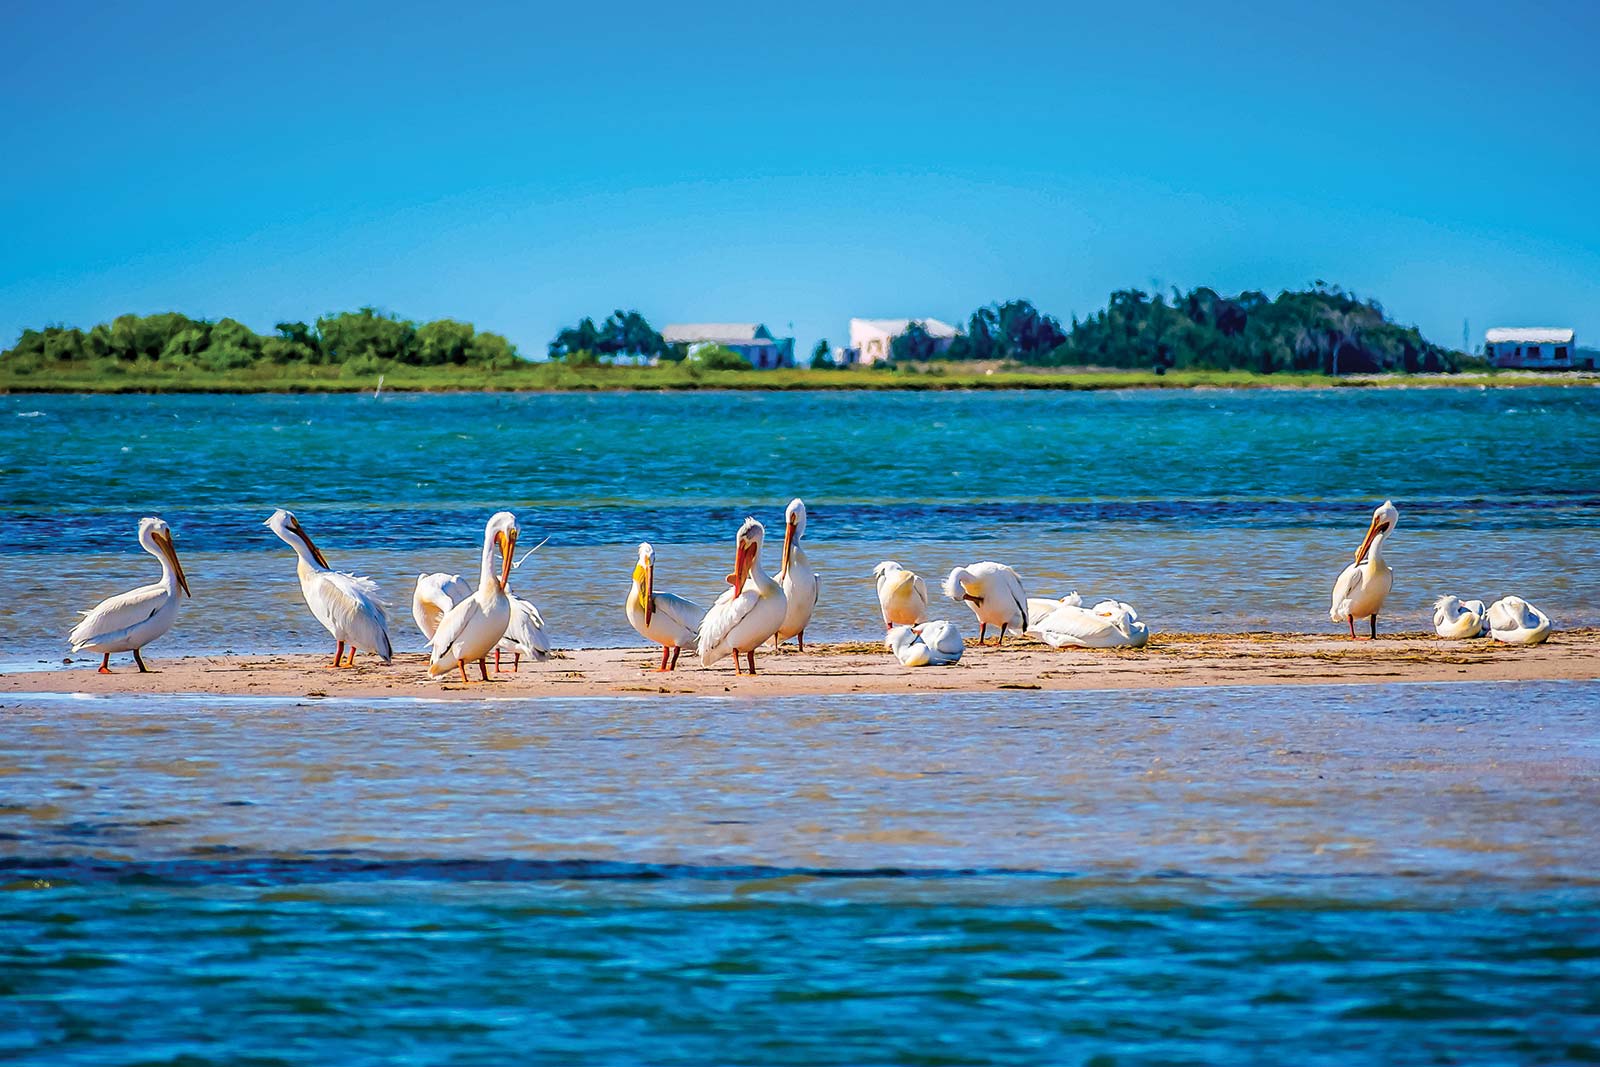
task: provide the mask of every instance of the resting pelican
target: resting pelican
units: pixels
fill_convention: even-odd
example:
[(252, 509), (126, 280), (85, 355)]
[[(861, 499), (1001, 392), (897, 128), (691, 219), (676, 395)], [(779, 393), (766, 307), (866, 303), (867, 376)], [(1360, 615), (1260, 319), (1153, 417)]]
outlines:
[(1381, 552), (1385, 539), (1398, 523), (1399, 513), (1392, 501), (1386, 501), (1374, 510), (1368, 532), (1355, 554), (1355, 561), (1342, 572), (1333, 589), (1329, 618), (1334, 622), (1348, 621), (1351, 639), (1355, 639), (1355, 623), (1358, 618), (1369, 618), (1371, 639), (1376, 637), (1378, 615), (1393, 583), (1393, 570), (1383, 561)]
[(419, 629), (430, 643), (442, 618), (453, 606), (471, 595), (472, 587), (459, 575), (436, 572), (429, 574), (419, 574), (413, 597), (413, 615)]
[(1488, 621), (1492, 638), (1503, 643), (1521, 645), (1536, 645), (1542, 643), (1548, 638), (1552, 625), (1548, 616), (1520, 597), (1508, 596), (1497, 601), (1488, 608)]
[(1081, 596), (1075, 591), (1066, 596), (1056, 599), (1031, 597), (1027, 599), (1028, 631), (1033, 630), (1040, 621), (1064, 605), (1076, 607), (1081, 606)]
[(1455, 640), (1481, 637), (1489, 632), (1488, 610), (1482, 600), (1463, 601), (1453, 595), (1447, 595), (1435, 601), (1434, 622), (1437, 635), (1442, 638)]
[(177, 616), (180, 590), (190, 596), (186, 577), (176, 553), (170, 528), (164, 520), (156, 517), (141, 518), (138, 527), (138, 542), (144, 550), (157, 557), (162, 567), (161, 581), (108, 598), (83, 614), (83, 619), (70, 633), (71, 652), (86, 650), (103, 653), (98, 673), (110, 674), (109, 657), (112, 652), (131, 651), (140, 673), (147, 673), (148, 669), (141, 656), (141, 648), (169, 632)]
[(1025, 630), (1028, 622), (1027, 597), (1021, 579), (1011, 567), (985, 560), (966, 568), (956, 567), (943, 582), (943, 590), (950, 599), (968, 603), (980, 623), (979, 646), (983, 645), (987, 625), (996, 625), (1001, 628), (996, 648), (1002, 646), (1006, 628)]
[[(511, 620), (511, 606), (507, 588), (518, 532), (515, 518), (510, 512), (496, 512), (486, 525), (482, 550), (479, 587), (476, 592), (453, 606), (440, 621), (431, 643), (429, 675), (436, 677), (458, 667), (464, 683), (470, 683), (465, 667), (468, 662), (477, 661), (483, 681), (488, 682), (486, 656), (505, 635)], [(498, 574), (493, 562), (496, 549), (500, 552), (501, 564)]]
[(796, 637), (799, 651), (804, 652), (804, 631), (814, 612), (819, 592), (818, 580), (800, 543), (805, 533), (807, 518), (806, 508), (801, 498), (794, 498), (786, 508), (786, 524), (783, 548), (777, 579), (784, 592), (787, 606), (785, 618), (773, 640), (774, 648), (791, 637)]
[(916, 626), (898, 625), (891, 628), (886, 635), (885, 644), (901, 664), (908, 667), (952, 665), (960, 661), (964, 649), (962, 637), (955, 625), (942, 619)]
[(886, 631), (897, 625), (913, 626), (924, 622), (927, 616), (928, 594), (925, 582), (921, 576), (904, 568), (897, 561), (885, 560), (874, 567), (878, 600)]
[(739, 654), (746, 654), (750, 674), (756, 674), (754, 650), (775, 635), (787, 615), (787, 605), (783, 588), (761, 568), (760, 553), (764, 537), (764, 527), (755, 518), (747, 518), (738, 530), (734, 572), (727, 577), (730, 586), (708, 611), (699, 629), (697, 647), (703, 665), (710, 666), (731, 653), (735, 656), (736, 673), (740, 672)]
[(1125, 647), (1140, 648), (1148, 644), (1149, 630), (1131, 606), (1115, 600), (1105, 600), (1089, 608), (1068, 601), (1074, 598), (1064, 598), (1053, 611), (1030, 625), (1030, 631), (1054, 648), (1070, 647), (1103, 648)]
[(694, 646), (700, 625), (706, 614), (704, 609), (683, 597), (656, 591), (654, 587), (655, 551), (650, 543), (641, 543), (638, 547), (638, 557), (625, 610), (626, 617), (635, 630), (645, 639), (662, 645), (662, 657), (659, 671), (669, 671), (675, 668), (682, 646)]
[[(331, 667), (353, 666), (357, 649), (374, 653), (387, 665), (392, 660), (392, 646), (387, 630), (387, 617), (375, 583), (369, 578), (333, 571), (293, 514), (279, 508), (263, 523), (293, 549), (298, 557), (297, 571), (303, 596), (313, 615), (336, 640), (336, 655)], [(349, 663), (341, 663), (346, 643), (350, 646)]]

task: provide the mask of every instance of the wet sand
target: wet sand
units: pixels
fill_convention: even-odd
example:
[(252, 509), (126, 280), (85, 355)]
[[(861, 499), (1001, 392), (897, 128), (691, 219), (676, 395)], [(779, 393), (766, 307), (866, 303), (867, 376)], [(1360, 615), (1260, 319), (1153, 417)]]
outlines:
[(963, 661), (954, 667), (905, 669), (879, 644), (859, 643), (814, 646), (806, 652), (757, 653), (757, 676), (736, 676), (731, 658), (706, 669), (686, 653), (673, 673), (657, 673), (659, 654), (646, 648), (569, 650), (542, 664), (524, 661), (520, 671), (491, 672), (491, 682), (463, 684), (459, 674), (429, 680), (423, 654), (400, 654), (389, 667), (363, 655), (354, 669), (329, 669), (327, 655), (235, 655), (164, 660), (154, 647), (145, 656), (153, 672), (140, 676), (124, 656), (114, 657), (113, 675), (95, 673), (98, 657), (75, 659), (71, 669), (0, 674), (0, 693), (170, 693), (238, 696), (475, 698), (601, 694), (699, 694), (721, 696), (862, 693), (981, 692), (1011, 690), (1159, 689), (1212, 685), (1371, 684), (1397, 682), (1600, 679), (1600, 628), (1559, 631), (1546, 644), (1531, 648), (1508, 647), (1487, 639), (1447, 642), (1425, 634), (1400, 634), (1371, 641), (1307, 634), (1156, 634), (1143, 650), (1053, 650), (1031, 639), (978, 649), (970, 640)]

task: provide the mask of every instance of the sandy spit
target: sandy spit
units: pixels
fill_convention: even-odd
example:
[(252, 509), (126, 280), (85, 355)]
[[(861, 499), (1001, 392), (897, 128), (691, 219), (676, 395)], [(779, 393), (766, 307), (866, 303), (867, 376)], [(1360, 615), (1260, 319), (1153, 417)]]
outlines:
[(491, 673), (491, 682), (462, 685), (459, 674), (443, 680), (428, 680), (424, 655), (402, 654), (388, 667), (365, 655), (354, 669), (329, 669), (325, 655), (237, 655), (164, 660), (155, 645), (145, 655), (153, 673), (139, 675), (125, 657), (114, 657), (113, 675), (97, 674), (98, 657), (77, 659), (71, 669), (0, 674), (0, 693), (213, 694), (232, 696), (458, 698), (655, 694), (734, 696), (854, 693), (983, 692), (1010, 690), (1158, 689), (1207, 685), (1367, 684), (1409, 681), (1575, 680), (1600, 678), (1600, 628), (1558, 632), (1543, 646), (1516, 649), (1485, 639), (1456, 643), (1421, 634), (1402, 634), (1370, 641), (1306, 634), (1156, 634), (1144, 650), (1054, 650), (1031, 640), (979, 649), (971, 642), (961, 664), (946, 668), (903, 669), (879, 644), (819, 645), (805, 652), (757, 653), (758, 675), (735, 676), (731, 659), (704, 669), (686, 653), (674, 673), (656, 673), (659, 654), (646, 648), (569, 650), (544, 663), (523, 663), (520, 672)]

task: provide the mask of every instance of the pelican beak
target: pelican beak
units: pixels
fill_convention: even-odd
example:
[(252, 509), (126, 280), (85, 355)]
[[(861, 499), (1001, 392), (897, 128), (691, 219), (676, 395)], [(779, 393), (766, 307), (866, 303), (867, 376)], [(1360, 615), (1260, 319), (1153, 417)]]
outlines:
[(643, 606), (645, 622), (648, 626), (652, 619), (654, 607), (653, 590), (653, 576), (654, 566), (653, 561), (646, 562), (643, 591)]
[(512, 569), (514, 553), (518, 532), (514, 527), (511, 531), (499, 531), (496, 535), (498, 546), (502, 556), (502, 571), (500, 579), (500, 586), (503, 592), (507, 589), (510, 573)]
[(786, 524), (779, 574), (786, 575), (789, 569), (796, 528), (795, 522), (791, 519)]
[(1359, 563), (1364, 558), (1374, 539), (1388, 530), (1388, 524), (1381, 522), (1375, 517), (1372, 521), (1365, 537), (1355, 554), (1355, 561)]
[(152, 536), (174, 569), (177, 580), (185, 595), (192, 597), (185, 573), (176, 553), (174, 544), (170, 534), (158, 532)]
[(734, 589), (736, 594), (741, 591), (749, 573), (754, 560), (754, 545), (747, 542), (741, 541), (736, 548), (736, 554), (734, 572), (728, 576), (727, 580)]
[(318, 564), (324, 568), (331, 569), (330, 565), (296, 518), (290, 520), (289, 527), (291, 531), (302, 540)]
[(974, 604), (978, 604), (982, 603), (982, 597), (973, 595), (962, 585), (962, 600)]

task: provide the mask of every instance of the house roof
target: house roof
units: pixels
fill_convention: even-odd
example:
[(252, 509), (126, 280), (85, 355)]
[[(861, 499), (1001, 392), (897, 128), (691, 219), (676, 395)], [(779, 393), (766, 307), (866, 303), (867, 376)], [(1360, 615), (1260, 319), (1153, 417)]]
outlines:
[(921, 318), (877, 319), (851, 318), (852, 330), (858, 326), (895, 336), (904, 333), (912, 322), (919, 322), (930, 336), (936, 338), (953, 338), (959, 332), (956, 327), (931, 317)]
[(661, 333), (667, 343), (715, 342), (720, 343), (751, 343), (761, 339), (757, 335), (763, 331), (763, 323), (691, 323), (687, 324), (669, 324), (663, 327)]
[(1486, 331), (1486, 342), (1492, 344), (1504, 343), (1527, 344), (1572, 344), (1576, 332), (1570, 328), (1544, 327), (1532, 328), (1492, 328)]

